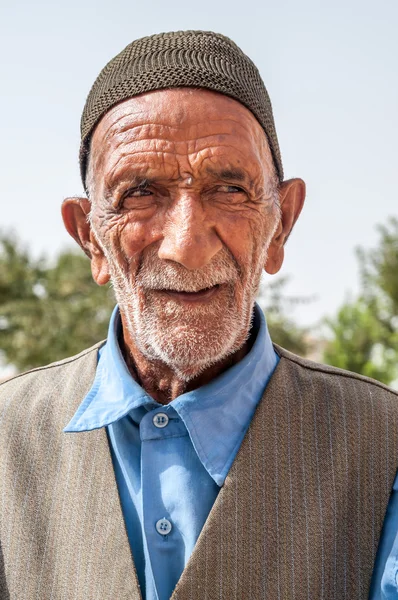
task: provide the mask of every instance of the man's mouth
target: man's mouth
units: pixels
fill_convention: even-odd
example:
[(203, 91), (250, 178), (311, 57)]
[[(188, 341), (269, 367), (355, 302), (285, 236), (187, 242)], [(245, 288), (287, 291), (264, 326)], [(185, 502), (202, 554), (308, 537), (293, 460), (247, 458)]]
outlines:
[(174, 299), (184, 302), (190, 303), (191, 302), (198, 302), (205, 301), (209, 299), (217, 293), (221, 286), (218, 284), (195, 292), (179, 291), (170, 289), (160, 290), (161, 292), (170, 296)]

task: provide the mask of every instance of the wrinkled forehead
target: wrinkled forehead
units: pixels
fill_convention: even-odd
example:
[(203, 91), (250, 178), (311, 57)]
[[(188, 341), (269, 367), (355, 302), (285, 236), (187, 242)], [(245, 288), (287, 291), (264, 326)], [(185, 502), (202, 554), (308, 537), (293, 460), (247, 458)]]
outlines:
[(145, 141), (149, 147), (158, 140), (165, 140), (172, 144), (190, 144), (199, 147), (202, 142), (208, 138), (216, 139), (222, 144), (240, 147), (243, 155), (247, 155), (248, 160), (253, 159), (253, 155), (273, 169), (272, 157), (265, 132), (253, 114), (241, 103), (223, 94), (204, 89), (190, 88), (176, 88), (149, 92), (126, 100), (111, 108), (102, 118), (95, 129), (91, 142), (91, 160), (95, 160), (102, 168), (110, 157), (123, 146)]

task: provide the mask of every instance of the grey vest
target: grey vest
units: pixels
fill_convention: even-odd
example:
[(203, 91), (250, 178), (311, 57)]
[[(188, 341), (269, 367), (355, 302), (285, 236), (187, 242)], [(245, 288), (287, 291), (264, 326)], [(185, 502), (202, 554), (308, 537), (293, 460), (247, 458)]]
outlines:
[[(364, 600), (368, 595), (372, 571), (384, 516), (397, 467), (398, 417), (398, 394), (369, 379), (303, 360), (277, 347), (281, 360), (267, 387), (236, 458), (206, 522), (193, 553), (172, 596), (173, 600), (260, 600)], [(105, 429), (68, 435), (62, 432), (91, 385), (96, 371), (98, 345), (73, 358), (21, 375), (0, 386), (0, 600), (140, 600), (140, 592), (123, 519)]]

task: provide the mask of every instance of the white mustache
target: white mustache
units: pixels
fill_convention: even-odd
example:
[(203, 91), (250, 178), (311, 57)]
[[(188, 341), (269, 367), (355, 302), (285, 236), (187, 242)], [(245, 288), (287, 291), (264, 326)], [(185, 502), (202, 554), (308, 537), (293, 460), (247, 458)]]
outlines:
[(240, 275), (238, 267), (234, 264), (234, 260), (226, 252), (221, 255), (217, 255), (212, 262), (207, 265), (204, 269), (194, 271), (190, 271), (178, 263), (164, 262), (160, 261), (157, 256), (151, 255), (146, 256), (137, 275), (135, 283), (141, 287), (148, 290), (167, 290), (179, 292), (198, 292), (218, 285), (233, 284), (238, 280)]

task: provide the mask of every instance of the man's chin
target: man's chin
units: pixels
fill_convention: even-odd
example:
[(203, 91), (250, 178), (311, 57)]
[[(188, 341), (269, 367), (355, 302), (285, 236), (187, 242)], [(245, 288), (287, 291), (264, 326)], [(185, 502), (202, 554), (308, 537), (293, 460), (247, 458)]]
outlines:
[(220, 348), (218, 353), (214, 352), (214, 348), (208, 348), (208, 352), (203, 352), (204, 348), (199, 353), (190, 347), (184, 346), (175, 341), (172, 352), (170, 347), (165, 348), (157, 347), (155, 353), (152, 347), (149, 352), (148, 358), (159, 360), (166, 365), (183, 381), (188, 382), (196, 378), (208, 369), (221, 362), (240, 348), (226, 347)]
[(130, 333), (140, 351), (148, 360), (162, 362), (186, 381), (192, 380), (208, 368), (218, 363), (240, 349), (246, 341), (250, 325), (251, 312), (249, 304), (245, 310), (246, 302), (242, 303), (237, 300), (241, 297), (229, 286), (222, 286), (202, 301), (189, 302), (169, 294), (153, 290), (135, 295), (135, 301), (121, 309), (129, 314), (128, 320)]
[(242, 322), (238, 328), (236, 322), (224, 321), (217, 315), (213, 315), (208, 318), (196, 320), (191, 317), (184, 322), (169, 321), (165, 323), (158, 323), (156, 328), (150, 328), (144, 327), (141, 331), (140, 340), (136, 339), (141, 350), (148, 359), (161, 361), (176, 373), (183, 380), (190, 381), (199, 375), (208, 368), (220, 362), (240, 349), (248, 338), (246, 328), (242, 329)]

